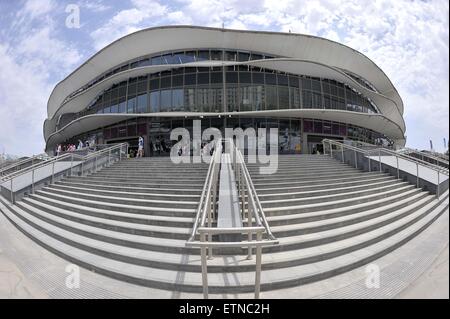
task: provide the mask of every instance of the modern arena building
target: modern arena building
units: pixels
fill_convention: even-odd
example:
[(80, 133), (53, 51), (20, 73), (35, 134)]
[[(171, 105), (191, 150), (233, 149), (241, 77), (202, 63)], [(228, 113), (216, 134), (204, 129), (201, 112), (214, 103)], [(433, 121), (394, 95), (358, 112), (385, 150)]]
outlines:
[(403, 118), (403, 103), (397, 91), (383, 71), (366, 56), (344, 45), (318, 37), (287, 33), (244, 31), (185, 26), (171, 26), (146, 29), (121, 38), (101, 50), (56, 86), (48, 100), (48, 117), (43, 126), (47, 153), (53, 153), (58, 144), (89, 140), (101, 144), (129, 142), (132, 147), (137, 145), (137, 135), (145, 137), (145, 155), (166, 155), (172, 143), (169, 137), (171, 129), (178, 127), (192, 128), (192, 119), (202, 119), (202, 127), (278, 128), (280, 136), (280, 153), (311, 153), (321, 149), (322, 138), (357, 140), (382, 145), (405, 146), (405, 124)]
[[(438, 260), (448, 246), (448, 162), (420, 152), (412, 156), (392, 149), (405, 146), (405, 127), (402, 100), (389, 79), (377, 65), (361, 53), (333, 41), (301, 34), (244, 31), (188, 26), (170, 26), (145, 29), (121, 38), (97, 53), (56, 86), (48, 100), (48, 117), (43, 125), (47, 155), (24, 160), (0, 170), (0, 209), (6, 218), (31, 239), (25, 238), (0, 221), (1, 237), (11, 233), (7, 242), (17, 243), (10, 255), (16, 259), (26, 277), (36, 281), (53, 297), (102, 297), (193, 298), (213, 296), (217, 298), (397, 298)], [(245, 163), (245, 156), (230, 138), (216, 142), (206, 161), (177, 163), (168, 155), (174, 142), (170, 138), (171, 129), (183, 127), (193, 134), (199, 119), (203, 128), (279, 129), (276, 171), (266, 174), (267, 162)], [(84, 268), (79, 289), (73, 290), (63, 284), (69, 261)], [(78, 144), (79, 140), (93, 142), (96, 146), (52, 156), (59, 144)], [(140, 135), (144, 138), (145, 158), (129, 158), (130, 149), (136, 148)], [(433, 293), (424, 289), (420, 296)]]

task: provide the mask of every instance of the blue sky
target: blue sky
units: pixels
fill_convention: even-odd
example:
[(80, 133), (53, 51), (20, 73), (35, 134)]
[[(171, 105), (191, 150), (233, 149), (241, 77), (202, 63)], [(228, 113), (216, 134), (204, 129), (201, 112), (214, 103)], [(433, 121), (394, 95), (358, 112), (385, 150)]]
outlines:
[[(131, 32), (148, 27), (172, 24), (184, 24), (221, 27), (223, 22), (226, 28), (297, 32), (320, 36), (341, 42), (365, 54), (384, 70), (398, 90), (405, 104), (405, 117), (407, 128), (407, 146), (424, 149), (429, 149), (429, 140), (433, 139), (434, 148), (442, 152), (444, 148), (443, 137), (448, 141), (449, 131), (449, 5), (447, 0), (423, 1), (324, 0), (320, 1), (248, 0), (231, 1), (219, 0), (174, 0), (170, 1), (140, 0), (105, 1), (99, 0), (62, 1), (58, 0), (0, 0), (0, 152), (21, 155), (37, 154), (42, 152), (44, 147), (42, 125), (46, 115), (46, 103), (53, 87), (98, 50), (118, 38)], [(67, 28), (65, 23), (68, 14), (65, 9), (71, 3), (80, 7), (80, 28)]]

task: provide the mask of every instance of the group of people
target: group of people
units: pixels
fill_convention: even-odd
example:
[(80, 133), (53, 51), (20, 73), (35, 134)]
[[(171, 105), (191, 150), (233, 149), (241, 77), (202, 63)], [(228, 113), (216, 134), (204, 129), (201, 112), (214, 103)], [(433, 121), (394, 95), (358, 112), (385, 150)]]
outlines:
[(77, 145), (73, 144), (74, 143), (64, 144), (58, 144), (56, 148), (56, 152), (57, 156), (61, 155), (62, 153), (69, 152), (74, 152), (74, 151), (82, 149), (86, 147), (89, 147), (89, 141), (87, 141), (84, 143), (80, 140), (79, 140)]

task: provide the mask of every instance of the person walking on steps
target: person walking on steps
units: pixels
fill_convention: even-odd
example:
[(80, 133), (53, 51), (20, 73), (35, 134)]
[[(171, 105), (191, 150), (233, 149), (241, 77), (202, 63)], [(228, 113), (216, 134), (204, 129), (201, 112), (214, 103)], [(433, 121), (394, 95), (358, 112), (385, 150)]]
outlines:
[(137, 157), (143, 157), (144, 145), (144, 140), (142, 136), (139, 136), (138, 145), (138, 152)]

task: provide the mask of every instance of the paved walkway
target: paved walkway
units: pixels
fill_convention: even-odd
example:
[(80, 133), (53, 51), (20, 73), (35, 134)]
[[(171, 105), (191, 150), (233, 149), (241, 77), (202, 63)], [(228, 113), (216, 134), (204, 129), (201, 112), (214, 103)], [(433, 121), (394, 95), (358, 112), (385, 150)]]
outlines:
[[(365, 286), (366, 274), (365, 266), (329, 279), (298, 287), (261, 293), (261, 298), (449, 298), (449, 267), (448, 263), (449, 223), (449, 210), (415, 238), (398, 249), (374, 262), (381, 270), (380, 288), (369, 289)], [(97, 274), (80, 267), (80, 286), (76, 288), (68, 288), (66, 284), (69, 274), (66, 270), (70, 263), (48, 251), (23, 234), (0, 212), (0, 298), (203, 298), (200, 294), (181, 293), (155, 289), (130, 284)], [(209, 296), (213, 298), (253, 298), (253, 294), (225, 294)]]

